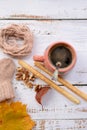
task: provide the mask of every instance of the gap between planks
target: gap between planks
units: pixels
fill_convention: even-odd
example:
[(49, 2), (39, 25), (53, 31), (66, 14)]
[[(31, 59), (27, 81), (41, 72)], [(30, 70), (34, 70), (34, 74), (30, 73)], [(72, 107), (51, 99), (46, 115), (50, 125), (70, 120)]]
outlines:
[(6, 18), (0, 18), (0, 20), (32, 20), (45, 21), (56, 21), (60, 20), (58, 21), (64, 20), (65, 21), (69, 20), (69, 21), (73, 20), (73, 21), (75, 20), (80, 21), (78, 20), (84, 21), (82, 20), (87, 20), (87, 18), (82, 18), (84, 19), (80, 18), (25, 18), (27, 17), (23, 18), (20, 18), (16, 17), (12, 18), (6, 17), (8, 18), (4, 17)]

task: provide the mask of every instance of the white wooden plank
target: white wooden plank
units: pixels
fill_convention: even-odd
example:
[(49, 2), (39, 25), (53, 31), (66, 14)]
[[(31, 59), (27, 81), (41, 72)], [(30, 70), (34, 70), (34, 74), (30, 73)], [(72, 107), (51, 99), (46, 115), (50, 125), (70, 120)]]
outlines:
[[(69, 80), (69, 82), (78, 84), (79, 83), (83, 84), (85, 83), (86, 85), (87, 70), (85, 62), (87, 59), (87, 46), (86, 42), (87, 42), (86, 36), (87, 32), (87, 21), (43, 21), (22, 21), (24, 20), (20, 21), (13, 20), (11, 21), (0, 21), (0, 27), (4, 27), (10, 24), (14, 23), (18, 24), (19, 23), (25, 24), (30, 27), (32, 31), (34, 34), (34, 46), (32, 52), (29, 57), (24, 58), (25, 61), (32, 65), (33, 65), (33, 61), (32, 59), (33, 55), (38, 54), (42, 55), (46, 47), (52, 42), (59, 40), (63, 40), (69, 42), (76, 48), (78, 59), (77, 63), (75, 67), (71, 73), (68, 73), (70, 74), (64, 77)], [(52, 88), (48, 93), (43, 99), (43, 104), (44, 108), (42, 111), (42, 107), (36, 102), (35, 98), (35, 94), (34, 90), (29, 89), (22, 84), (24, 83), (21, 83), (15, 80), (15, 77), (13, 83), (13, 84), (15, 92), (15, 101), (20, 101), (27, 105), (28, 112), (29, 112), (33, 119), (69, 119), (86, 119), (87, 117), (87, 102), (78, 97), (81, 101), (81, 103), (80, 105), (76, 105), (72, 103), (67, 99), (63, 96), (54, 90)], [(78, 86), (82, 91), (87, 92), (87, 86)], [(0, 58), (7, 57), (9, 57), (1, 51), (0, 52)], [(38, 80), (37, 82), (41, 84), (45, 84), (43, 82)], [(17, 59), (14, 59), (15, 62), (18, 67)], [(83, 43), (84, 41), (84, 45), (83, 47)], [(82, 61), (82, 65), (81, 63)]]
[(38, 130), (36, 129), (41, 130), (87, 130), (87, 120), (36, 120), (37, 125), (36, 126), (33, 130)]
[[(0, 27), (4, 27), (9, 25), (10, 24), (14, 23), (19, 24), (19, 23), (28, 25), (31, 29), (34, 35), (34, 44), (32, 52), (30, 56), (29, 57), (28, 62), (29, 62), (33, 65), (32, 57), (37, 54), (38, 55), (43, 55), (45, 50), (48, 45), (56, 41), (65, 41), (73, 45), (76, 50), (77, 54), (77, 62), (74, 68), (68, 74), (64, 76), (64, 78), (73, 84), (86, 84), (87, 82), (86, 78), (87, 76), (87, 69), (86, 65), (87, 57), (87, 40), (86, 36), (87, 32), (87, 21), (82, 20), (82, 21), (49, 21), (50, 20), (46, 21), (27, 21), (17, 21), (13, 20), (15, 21), (0, 21)], [(5, 56), (2, 51), (0, 53), (1, 57)], [(26, 57), (25, 59), (27, 60)]]
[[(25, 104), (27, 104), (27, 109), (29, 113), (32, 117), (34, 119), (86, 119), (87, 117), (87, 102), (80, 98), (76, 95), (71, 92), (67, 89), (66, 90), (70, 92), (73, 95), (78, 98), (81, 102), (79, 105), (77, 105), (73, 103), (67, 99), (63, 96), (53, 89), (49, 90), (49, 92), (44, 96), (42, 100), (43, 108), (43, 110), (41, 105), (40, 105), (36, 102), (34, 89), (32, 90), (24, 86), (23, 83), (22, 83), (15, 81), (13, 83), (15, 90), (15, 97), (16, 95), (15, 101), (20, 101)], [(81, 90), (87, 92), (87, 88), (86, 86), (82, 86), (84, 87), (78, 88)], [(41, 83), (40, 81), (39, 83)]]
[(25, 18), (29, 19), (27, 18), (38, 19), (52, 19), (50, 18), (57, 19), (83, 19), (87, 18), (87, 1), (85, 0), (75, 0), (71, 1), (67, 0), (43, 0), (45, 1), (37, 0), (23, 0), (25, 1), (17, 0), (19, 1), (13, 0), (1, 0), (0, 3), (0, 17), (3, 18)]

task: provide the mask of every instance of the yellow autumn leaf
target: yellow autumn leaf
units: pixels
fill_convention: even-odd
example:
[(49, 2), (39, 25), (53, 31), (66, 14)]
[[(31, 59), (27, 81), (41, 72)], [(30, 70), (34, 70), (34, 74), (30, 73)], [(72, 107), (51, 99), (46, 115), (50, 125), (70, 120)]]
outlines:
[(29, 115), (26, 110), (26, 105), (21, 104), (23, 103), (17, 102), (16, 102), (9, 104), (5, 102), (4, 103), (0, 103), (0, 130), (33, 130), (31, 129), (35, 126), (35, 122), (32, 120), (31, 119)]

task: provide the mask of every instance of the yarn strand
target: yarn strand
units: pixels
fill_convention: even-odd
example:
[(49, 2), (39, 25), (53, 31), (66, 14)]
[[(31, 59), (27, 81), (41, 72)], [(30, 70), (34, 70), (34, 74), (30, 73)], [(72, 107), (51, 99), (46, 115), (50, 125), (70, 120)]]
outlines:
[(2, 48), (4, 52), (5, 53), (13, 56), (14, 57), (20, 57), (29, 55), (30, 51), (31, 52), (33, 44), (33, 36), (30, 30), (27, 26), (23, 25), (11, 24), (13, 25), (8, 26), (10, 27), (5, 28), (0, 31), (0, 48)]

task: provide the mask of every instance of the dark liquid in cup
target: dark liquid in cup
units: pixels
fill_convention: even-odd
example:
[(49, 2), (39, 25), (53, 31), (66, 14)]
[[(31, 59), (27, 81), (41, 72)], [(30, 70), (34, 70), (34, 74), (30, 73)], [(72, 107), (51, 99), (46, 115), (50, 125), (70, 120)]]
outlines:
[(52, 48), (49, 54), (49, 57), (51, 62), (55, 67), (56, 65), (56, 63), (59, 62), (61, 63), (61, 67), (59, 68), (63, 68), (68, 66), (68, 64), (69, 66), (72, 61), (72, 55), (69, 49), (63, 46), (57, 46), (59, 47), (55, 46), (57, 47)]

